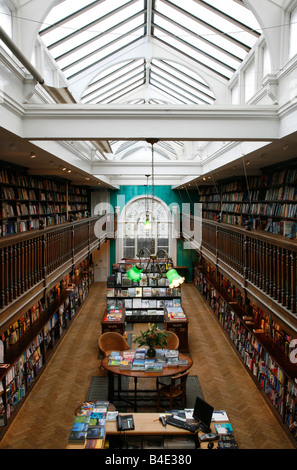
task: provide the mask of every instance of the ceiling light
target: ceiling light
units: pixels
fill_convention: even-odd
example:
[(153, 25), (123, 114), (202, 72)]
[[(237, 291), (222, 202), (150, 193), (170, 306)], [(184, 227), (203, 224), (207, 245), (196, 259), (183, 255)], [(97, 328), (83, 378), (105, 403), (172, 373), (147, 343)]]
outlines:
[(32, 159), (36, 158), (36, 154), (33, 152), (30, 153), (30, 158)]

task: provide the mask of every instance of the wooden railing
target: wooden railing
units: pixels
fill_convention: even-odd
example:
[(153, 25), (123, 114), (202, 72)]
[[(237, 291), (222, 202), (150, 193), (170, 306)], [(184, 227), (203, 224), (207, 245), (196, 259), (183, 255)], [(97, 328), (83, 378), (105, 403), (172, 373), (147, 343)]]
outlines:
[(90, 218), (30, 232), (26, 232), (11, 236), (4, 237), (0, 239), (0, 274), (1, 280), (0, 305), (0, 309), (4, 308), (16, 299), (19, 298), (30, 289), (45, 279), (51, 274), (70, 261), (74, 262), (77, 255), (82, 252), (86, 252), (93, 246), (103, 241), (97, 239), (95, 232), (95, 224), (99, 217), (95, 218)]
[[(201, 235), (199, 249), (217, 265), (230, 273), (244, 287), (248, 288), (255, 293), (260, 292), (279, 306), (283, 307), (287, 312), (296, 316), (297, 312), (297, 241), (260, 231), (248, 231), (242, 228), (203, 219), (200, 231)], [(192, 236), (195, 231), (195, 226), (198, 226), (198, 221), (192, 218)]]

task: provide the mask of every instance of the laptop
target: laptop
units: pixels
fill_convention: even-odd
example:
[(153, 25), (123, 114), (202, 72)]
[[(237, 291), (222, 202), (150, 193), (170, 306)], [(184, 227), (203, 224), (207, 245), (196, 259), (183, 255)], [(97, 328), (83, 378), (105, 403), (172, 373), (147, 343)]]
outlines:
[(210, 433), (211, 431), (210, 426), (213, 413), (214, 409), (212, 406), (199, 397), (196, 397), (196, 400), (194, 409), (193, 413), (193, 417), (198, 423), (198, 427), (202, 432), (206, 433)]

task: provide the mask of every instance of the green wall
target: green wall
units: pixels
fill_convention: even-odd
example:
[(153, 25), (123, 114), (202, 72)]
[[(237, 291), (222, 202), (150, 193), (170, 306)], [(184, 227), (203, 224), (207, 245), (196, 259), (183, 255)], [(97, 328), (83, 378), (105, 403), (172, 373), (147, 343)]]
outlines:
[[(177, 204), (180, 208), (180, 212), (183, 204), (188, 204), (188, 209), (193, 213), (194, 209), (193, 208), (194, 203), (192, 194), (190, 195), (185, 191), (174, 190), (169, 186), (155, 186), (155, 196), (161, 199), (169, 206), (172, 204)], [(122, 210), (125, 205), (132, 199), (138, 196), (145, 196), (145, 186), (131, 186), (122, 186), (116, 191), (112, 191), (110, 194), (110, 203), (113, 208), (118, 207)], [(189, 249), (184, 249), (184, 242), (181, 240), (177, 240), (177, 266), (188, 266), (187, 276), (187, 280), (192, 280), (192, 264), (197, 261), (197, 252)], [(116, 262), (115, 257), (115, 240), (111, 240), (110, 247), (110, 266)]]

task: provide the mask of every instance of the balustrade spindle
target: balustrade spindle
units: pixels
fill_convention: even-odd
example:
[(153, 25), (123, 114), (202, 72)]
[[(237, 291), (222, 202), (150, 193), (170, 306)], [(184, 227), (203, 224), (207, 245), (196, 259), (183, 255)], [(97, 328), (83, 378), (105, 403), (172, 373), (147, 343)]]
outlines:
[(4, 256), (5, 260), (4, 264), (5, 264), (4, 274), (5, 286), (4, 292), (5, 294), (4, 303), (6, 306), (9, 302), (9, 247), (5, 247)]
[(18, 266), (17, 273), (17, 296), (18, 298), (21, 294), (22, 290), (22, 273), (21, 269), (22, 265), (22, 258), (21, 243), (17, 243), (17, 268)]
[(285, 293), (286, 283), (286, 258), (285, 249), (282, 248), (281, 251), (281, 301), (282, 305), (286, 305), (286, 297)]
[(297, 309), (296, 301), (297, 299), (297, 262), (296, 260), (297, 256), (296, 252), (291, 252), (291, 303), (290, 307), (292, 312), (296, 315)]
[(285, 262), (286, 272), (286, 288), (285, 293), (286, 291), (285, 302), (286, 306), (288, 309), (290, 305), (291, 287), (291, 282), (290, 278), (291, 276), (291, 272), (290, 261), (291, 263), (290, 251), (288, 250), (286, 250), (286, 258)]
[(272, 287), (272, 295), (274, 299), (277, 299), (277, 250), (276, 246), (273, 246), (272, 253), (272, 274), (273, 278)]
[(16, 299), (17, 297), (17, 288), (18, 270), (18, 258), (17, 245), (13, 244), (12, 248), (13, 250), (13, 299)]
[(277, 271), (276, 269), (277, 277), (277, 301), (280, 302), (281, 302), (281, 251), (280, 247), (277, 247)]

